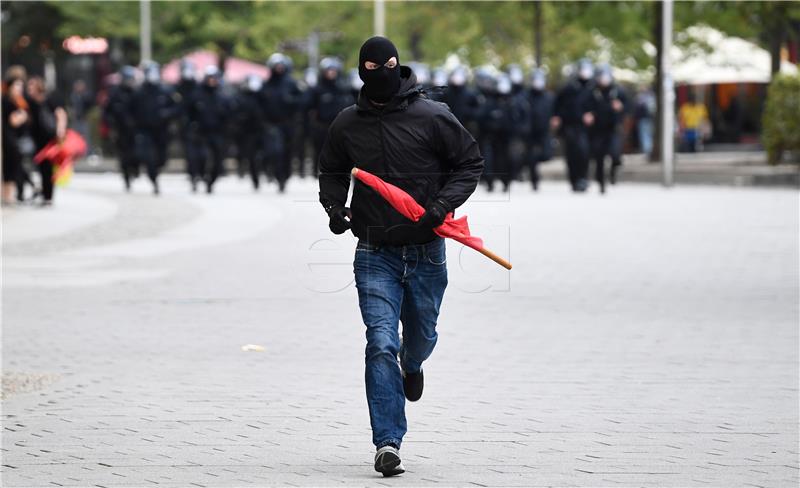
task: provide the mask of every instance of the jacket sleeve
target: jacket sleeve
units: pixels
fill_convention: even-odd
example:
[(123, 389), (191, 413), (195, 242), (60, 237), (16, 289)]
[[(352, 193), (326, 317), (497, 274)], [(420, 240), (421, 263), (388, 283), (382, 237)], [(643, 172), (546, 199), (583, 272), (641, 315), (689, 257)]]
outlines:
[(350, 172), (354, 166), (346, 151), (341, 133), (341, 121), (337, 118), (330, 126), (326, 139), (319, 157), (319, 173), (318, 178), (320, 190), (319, 195), (320, 202), (327, 213), (333, 207), (346, 205), (351, 178)]
[(473, 137), (461, 124), (453, 114), (443, 107), (434, 120), (434, 136), (439, 148), (439, 152), (445, 163), (448, 172), (444, 185), (436, 196), (437, 199), (441, 199), (449, 205), (448, 211), (452, 211), (463, 204), (475, 190), (484, 167), (484, 159), (481, 154), (477, 143)]

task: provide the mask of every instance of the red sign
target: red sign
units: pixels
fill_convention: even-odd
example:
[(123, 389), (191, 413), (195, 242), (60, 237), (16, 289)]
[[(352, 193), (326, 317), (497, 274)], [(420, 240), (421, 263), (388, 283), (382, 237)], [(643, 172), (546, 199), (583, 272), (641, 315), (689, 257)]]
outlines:
[(79, 36), (71, 36), (63, 41), (62, 45), (64, 49), (73, 54), (102, 54), (108, 50), (108, 41), (104, 38), (94, 38), (96, 37), (83, 38)]

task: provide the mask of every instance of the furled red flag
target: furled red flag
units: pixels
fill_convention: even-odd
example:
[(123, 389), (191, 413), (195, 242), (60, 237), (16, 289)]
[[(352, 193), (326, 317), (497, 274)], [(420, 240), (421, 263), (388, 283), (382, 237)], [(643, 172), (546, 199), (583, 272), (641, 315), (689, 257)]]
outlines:
[(33, 159), (35, 163), (39, 164), (46, 160), (51, 161), (54, 166), (53, 177), (53, 181), (60, 186), (65, 185), (71, 177), (74, 158), (78, 157), (86, 152), (87, 147), (86, 143), (81, 135), (72, 129), (66, 131), (64, 140), (60, 142), (55, 140), (49, 143), (36, 154)]
[[(364, 170), (353, 168), (352, 173), (354, 177), (376, 191), (396, 210), (407, 218), (415, 222), (419, 220), (425, 212), (424, 208), (415, 201), (413, 197), (401, 189)], [(452, 213), (448, 213), (442, 225), (434, 229), (435, 233), (440, 236), (453, 239), (483, 254), (510, 271), (512, 267), (511, 263), (485, 248), (482, 239), (476, 236), (471, 236), (466, 216), (454, 219)]]

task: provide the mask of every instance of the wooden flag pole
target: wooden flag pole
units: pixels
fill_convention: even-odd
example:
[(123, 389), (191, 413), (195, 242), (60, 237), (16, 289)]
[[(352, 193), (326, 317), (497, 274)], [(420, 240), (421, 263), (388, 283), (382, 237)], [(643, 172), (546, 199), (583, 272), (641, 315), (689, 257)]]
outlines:
[(508, 270), (512, 269), (511, 263), (503, 258), (497, 255), (491, 251), (485, 248), (480, 248), (482, 249), (478, 249), (479, 252), (503, 267)]

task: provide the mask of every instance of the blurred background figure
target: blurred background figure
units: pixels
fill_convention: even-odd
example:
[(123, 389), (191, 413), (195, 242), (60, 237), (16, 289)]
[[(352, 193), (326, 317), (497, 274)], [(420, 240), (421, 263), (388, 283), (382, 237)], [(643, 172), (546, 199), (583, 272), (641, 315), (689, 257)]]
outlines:
[[(25, 198), (22, 185), (23, 171), (23, 155), (26, 151), (30, 154), (33, 150), (30, 138), (27, 139), (28, 148), (25, 147), (31, 118), (28, 104), (25, 96), (26, 70), (20, 66), (11, 66), (6, 71), (3, 82), (2, 101), (2, 171), (3, 175), (2, 190), (2, 201), (3, 205), (13, 204), (15, 200), (21, 201)], [(16, 199), (14, 195), (16, 189)]]
[(197, 122), (200, 145), (200, 162), (198, 174), (192, 181), (192, 191), (196, 191), (198, 178), (205, 182), (206, 192), (212, 193), (214, 184), (224, 171), (223, 167), (225, 156), (225, 130), (230, 109), (228, 101), (220, 88), (222, 78), (220, 70), (215, 66), (209, 66), (205, 70), (201, 86), (196, 90), (192, 105), (193, 116)]
[(259, 75), (247, 75), (236, 99), (237, 114), (235, 113), (237, 130), (240, 136), (240, 143), (239, 147), (240, 155), (248, 167), (254, 189), (259, 191), (261, 175), (265, 173), (264, 163), (266, 138), (266, 119), (261, 104), (263, 81)]
[(340, 111), (356, 102), (352, 95), (352, 91), (342, 76), (343, 64), (337, 57), (327, 57), (320, 60), (319, 71), (319, 81), (317, 85), (312, 91), (310, 107), (311, 130), (313, 135), (314, 159), (313, 174), (316, 178), (318, 174), (318, 158), (326, 139), (329, 127)]
[(546, 72), (539, 67), (530, 72), (531, 85), (528, 94), (528, 102), (530, 107), (529, 118), (529, 132), (527, 137), (526, 156), (532, 186), (534, 191), (538, 190), (540, 178), (539, 163), (550, 160), (552, 152), (552, 143), (550, 131), (550, 120), (552, 116), (554, 99), (553, 95), (546, 87), (547, 81)]
[(496, 84), (495, 73), (489, 67), (481, 66), (474, 71), (474, 83), (477, 91), (478, 109), (476, 115), (476, 133), (473, 134), (478, 142), (481, 154), (484, 158), (484, 170), (480, 181), (491, 191), (494, 186), (494, 178), (493, 173), (495, 165), (495, 156), (493, 151), (492, 138), (490, 134), (494, 132), (491, 112), (494, 106), (494, 98), (496, 94)]
[(139, 162), (137, 158), (135, 141), (137, 128), (134, 113), (134, 104), (136, 93), (136, 69), (131, 66), (123, 66), (119, 73), (120, 83), (112, 87), (103, 113), (103, 119), (108, 127), (112, 130), (112, 140), (115, 147), (126, 191), (130, 191), (131, 183), (139, 174)]
[(624, 90), (615, 83), (611, 67), (606, 64), (597, 66), (595, 80), (588, 102), (588, 111), (592, 115), (589, 127), (590, 145), (595, 165), (595, 178), (599, 186), (601, 193), (605, 193), (606, 185), (604, 162), (607, 157), (611, 157), (610, 183), (616, 183), (617, 172), (622, 163), (622, 124), (628, 102)]
[(646, 155), (650, 155), (653, 149), (654, 118), (656, 113), (656, 102), (655, 95), (652, 90), (646, 85), (642, 85), (639, 89), (635, 100), (634, 117), (636, 125), (637, 135), (641, 152)]
[(496, 75), (494, 91), (485, 100), (486, 105), (484, 114), (485, 120), (484, 130), (486, 131), (492, 155), (492, 171), (486, 175), (487, 191), (493, 191), (496, 178), (501, 181), (503, 191), (508, 192), (513, 171), (512, 158), (510, 151), (512, 137), (518, 133), (518, 128), (526, 122), (527, 112), (524, 105), (512, 92), (512, 82), (507, 74), (502, 72)]
[(476, 124), (479, 108), (479, 102), (478, 97), (474, 90), (468, 86), (469, 72), (467, 67), (460, 65), (454, 68), (450, 73), (447, 79), (447, 90), (444, 91), (442, 101), (447, 104), (451, 111), (463, 126), (469, 130), (474, 136), (477, 132)]
[[(35, 76), (29, 79), (27, 83), (27, 90), (30, 119), (29, 129), (35, 146), (35, 153), (39, 152), (53, 140), (64, 141), (68, 124), (68, 116), (62, 101), (56, 95), (48, 95), (43, 77)], [(41, 180), (42, 205), (47, 206), (52, 204), (54, 185), (53, 175), (54, 167), (53, 161), (46, 159), (37, 164)]]
[(177, 111), (178, 133), (192, 191), (196, 193), (198, 181), (202, 179), (202, 152), (197, 113), (193, 108), (197, 95), (198, 86), (196, 68), (192, 62), (185, 59), (180, 62), (180, 78), (175, 88), (175, 94), (177, 98)]
[(569, 182), (574, 192), (584, 192), (588, 187), (587, 175), (590, 149), (587, 128), (592, 123), (592, 116), (588, 108), (588, 101), (592, 86), (593, 66), (590, 60), (583, 58), (575, 65), (575, 73), (559, 91), (555, 100), (554, 109), (553, 126), (559, 129), (563, 143)]
[(686, 152), (696, 152), (702, 144), (703, 135), (708, 126), (708, 113), (704, 103), (698, 103), (694, 92), (689, 92), (687, 96), (687, 101), (680, 106), (678, 117), (681, 134), (681, 149)]
[(263, 89), (262, 105), (268, 124), (267, 151), (267, 160), (271, 171), (278, 183), (280, 192), (284, 193), (291, 171), (291, 149), (293, 140), (295, 115), (299, 108), (301, 93), (296, 83), (291, 76), (292, 62), (289, 57), (281, 53), (274, 53), (268, 59), (267, 66), (272, 74)]
[(160, 67), (158, 63), (148, 62), (143, 65), (144, 80), (142, 84), (134, 94), (133, 103), (133, 116), (136, 126), (135, 144), (137, 161), (145, 165), (155, 195), (159, 195), (158, 175), (167, 162), (167, 147), (169, 140), (169, 124), (177, 113), (179, 106), (171, 91), (161, 83)]
[(351, 68), (348, 73), (348, 79), (350, 92), (353, 99), (357, 101), (362, 87), (363, 87), (363, 81), (360, 79), (357, 68)]
[(74, 81), (68, 102), (70, 122), (71, 127), (79, 133), (86, 141), (88, 154), (94, 153), (91, 135), (91, 131), (87, 120), (88, 112), (94, 107), (95, 103), (94, 97), (90, 93), (84, 80), (78, 80)]
[(526, 155), (526, 151), (527, 141), (530, 135), (530, 101), (526, 92), (524, 84), (525, 80), (524, 72), (519, 64), (509, 64), (505, 71), (511, 84), (511, 94), (512, 102), (516, 112), (515, 116), (520, 120), (514, 124), (509, 145), (510, 171), (510, 178), (512, 181), (521, 179), (521, 171)]

